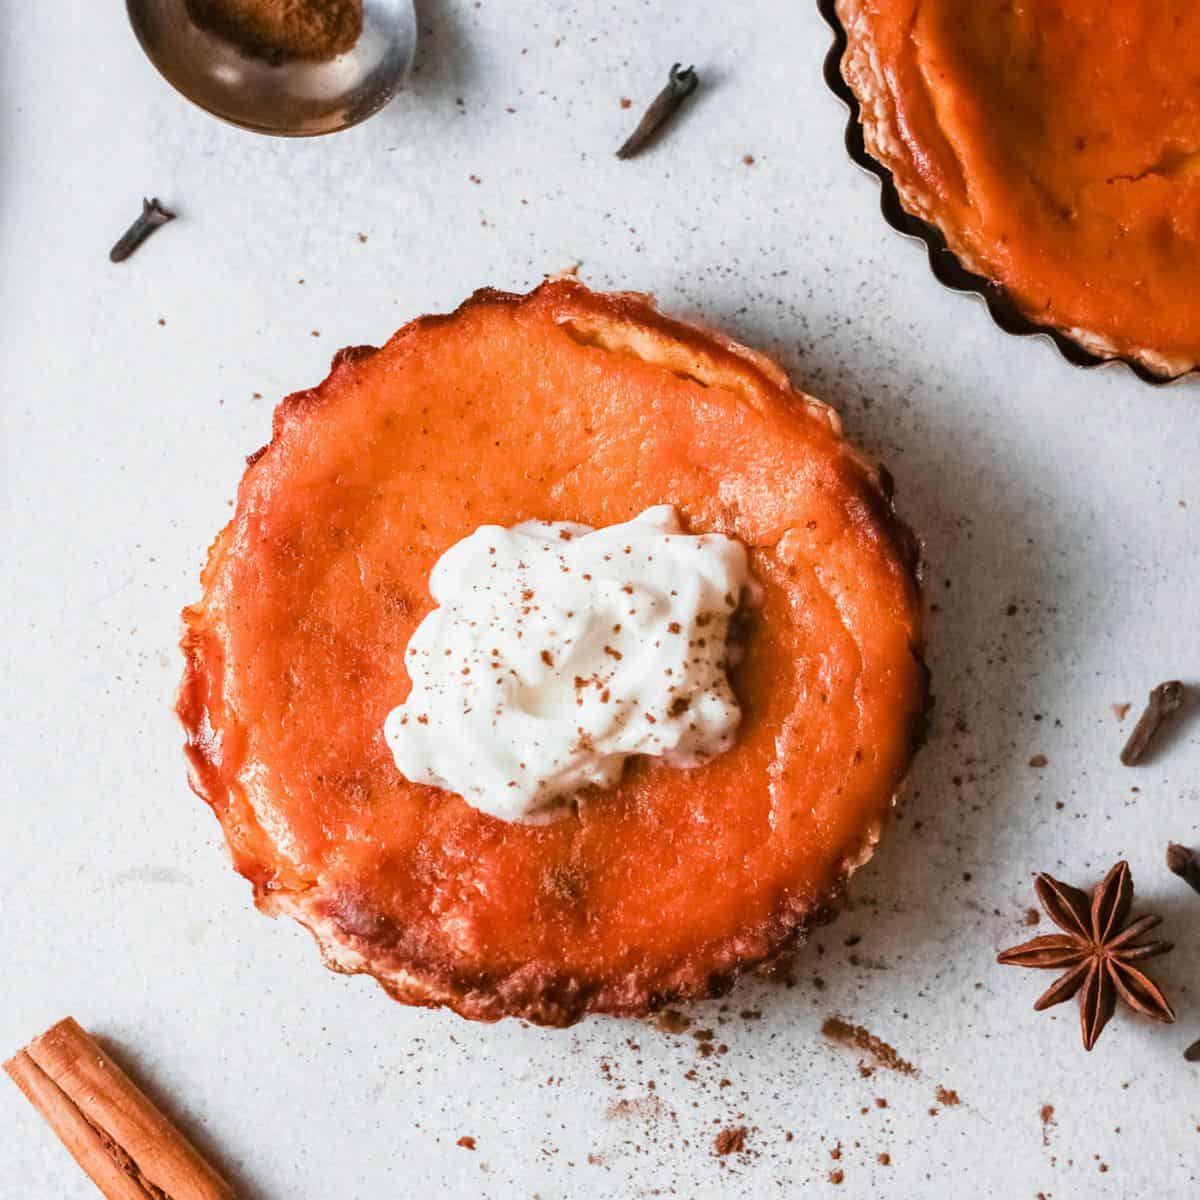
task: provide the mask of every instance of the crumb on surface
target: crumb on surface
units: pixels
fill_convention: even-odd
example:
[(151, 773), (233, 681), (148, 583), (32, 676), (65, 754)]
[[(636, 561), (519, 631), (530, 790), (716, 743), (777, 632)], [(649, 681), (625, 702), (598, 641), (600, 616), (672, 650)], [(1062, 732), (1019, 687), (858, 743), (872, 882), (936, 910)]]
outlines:
[[(860, 1051), (872, 1057), (878, 1065), (902, 1074), (915, 1076), (920, 1073), (914, 1065), (901, 1057), (896, 1050), (861, 1026), (853, 1024), (838, 1016), (830, 1016), (824, 1022), (820, 1031), (826, 1038), (834, 1042)], [(870, 1076), (870, 1069), (860, 1062), (860, 1072), (865, 1078)]]
[(679, 1034), (684, 1032), (691, 1026), (691, 1019), (683, 1013), (674, 1009), (665, 1009), (657, 1017), (655, 1021), (656, 1026), (660, 1031), (670, 1034)]

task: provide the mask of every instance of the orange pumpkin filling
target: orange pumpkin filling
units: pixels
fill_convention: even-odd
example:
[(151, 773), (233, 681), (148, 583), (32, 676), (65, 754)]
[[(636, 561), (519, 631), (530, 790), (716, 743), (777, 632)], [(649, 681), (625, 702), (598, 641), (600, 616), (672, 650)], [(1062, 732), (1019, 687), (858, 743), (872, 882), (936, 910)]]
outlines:
[(1200, 52), (1200, 7), (1187, 0), (1140, 4), (1087, 0), (838, 0), (837, 8), (850, 40), (842, 71), (860, 101), (868, 150), (892, 171), (904, 207), (939, 227), (964, 265), (1000, 284), (1030, 320), (1062, 330), (1091, 351), (1139, 360), (1158, 373), (1177, 374), (1200, 363), (1200, 75), (1190, 65)]
[[(638, 1013), (673, 998), (705, 994), (789, 943), (836, 900), (847, 876), (870, 852), (910, 759), (926, 693), (914, 546), (875, 471), (843, 441), (833, 412), (795, 390), (767, 359), (660, 316), (640, 297), (595, 295), (573, 282), (553, 282), (524, 298), (481, 292), (453, 315), (414, 321), (381, 349), (342, 352), (322, 386), (288, 397), (276, 412), (273, 442), (253, 459), (240, 486), (236, 516), (211, 549), (201, 602), (185, 612), (187, 671), (179, 700), (195, 787), (220, 817), (237, 867), (253, 881), (261, 908), (294, 915), (314, 930), (331, 966), (374, 974), (399, 998), (486, 1019), (513, 1014), (560, 1024), (587, 1010)], [(404, 653), (411, 634), (432, 606), (426, 581), (440, 554), (482, 524), (512, 525), (532, 518), (609, 526), (662, 502), (676, 505), (691, 531), (721, 531), (745, 542), (764, 599), (748, 620), (742, 659), (730, 676), (744, 716), (735, 747), (695, 770), (635, 759), (618, 784), (549, 826), (514, 825), (482, 814), (454, 794), (402, 778), (383, 739), (384, 720), (409, 692)]]

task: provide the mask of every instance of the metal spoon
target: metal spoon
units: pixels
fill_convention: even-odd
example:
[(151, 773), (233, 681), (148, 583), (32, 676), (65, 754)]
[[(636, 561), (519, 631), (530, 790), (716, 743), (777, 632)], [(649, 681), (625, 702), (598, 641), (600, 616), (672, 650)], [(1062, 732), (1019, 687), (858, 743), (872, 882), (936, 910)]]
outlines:
[(386, 105), (404, 80), (416, 48), (417, 31), (413, 0), (362, 0), (363, 20), (362, 34), (352, 49), (330, 61), (289, 60), (276, 65), (250, 56), (231, 43), (197, 27), (191, 19), (185, 0), (126, 0), (128, 16), (141, 47), (162, 76), (180, 93), (215, 116), (253, 131), (278, 136), (309, 136), (339, 131), (363, 121)]

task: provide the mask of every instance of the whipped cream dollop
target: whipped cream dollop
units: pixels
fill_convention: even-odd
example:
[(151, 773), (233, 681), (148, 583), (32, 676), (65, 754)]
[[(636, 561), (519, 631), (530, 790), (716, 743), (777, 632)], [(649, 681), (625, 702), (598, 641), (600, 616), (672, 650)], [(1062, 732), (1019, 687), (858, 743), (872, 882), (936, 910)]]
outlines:
[(751, 580), (745, 546), (721, 534), (686, 534), (672, 505), (649, 508), (632, 521), (595, 530), (582, 524), (530, 521), (511, 527), (483, 526), (442, 554), (429, 579), (435, 606), (414, 632), (405, 653), (412, 692), (387, 718), (384, 733), (398, 768), (407, 779), (455, 791), (480, 810), (507, 821), (549, 820), (583, 785), (613, 785), (630, 755), (657, 755), (680, 767), (693, 767), (731, 747), (741, 714), (727, 678), (729, 622)]

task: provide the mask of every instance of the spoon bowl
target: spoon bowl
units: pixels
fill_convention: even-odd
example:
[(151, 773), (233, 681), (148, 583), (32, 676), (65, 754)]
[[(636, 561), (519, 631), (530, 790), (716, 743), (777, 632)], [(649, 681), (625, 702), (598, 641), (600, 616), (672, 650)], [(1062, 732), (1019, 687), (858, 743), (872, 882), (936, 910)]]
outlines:
[(252, 56), (234, 44), (195, 25), (184, 0), (126, 0), (127, 14), (139, 44), (159, 72), (175, 89), (198, 106), (228, 122), (259, 133), (288, 137), (311, 136), (335, 132), (356, 125), (386, 106), (404, 81), (415, 51), (417, 32), (413, 0), (362, 0), (363, 31), (352, 49), (328, 61), (290, 59), (277, 64)]

